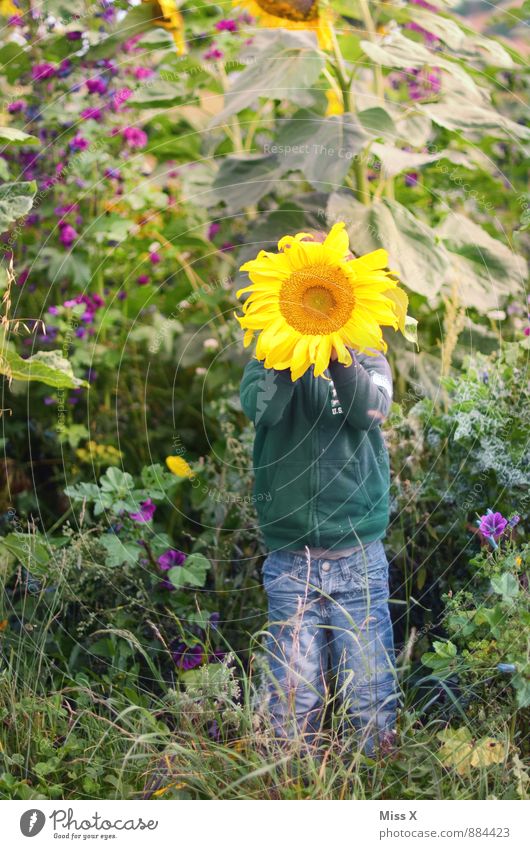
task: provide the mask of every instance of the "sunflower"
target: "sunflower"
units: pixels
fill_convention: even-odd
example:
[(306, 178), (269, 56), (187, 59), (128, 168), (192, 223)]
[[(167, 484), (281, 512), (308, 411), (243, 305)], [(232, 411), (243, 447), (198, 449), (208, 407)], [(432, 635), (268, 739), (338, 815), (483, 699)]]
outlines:
[(309, 233), (284, 236), (278, 243), (278, 254), (261, 250), (255, 259), (247, 262), (239, 269), (248, 272), (252, 284), (236, 292), (238, 296), (251, 292), (242, 306), (244, 316), (235, 316), (245, 331), (244, 346), (248, 346), (257, 332), (256, 358), (264, 361), (265, 368), (290, 369), (293, 382), (300, 377), (314, 364), (314, 377), (321, 376), (327, 368), (333, 348), (340, 362), (347, 366), (353, 362), (347, 346), (371, 355), (388, 350), (380, 327), (387, 326), (404, 331), (408, 298), (398, 286), (396, 273), (388, 270), (387, 250), (379, 249), (357, 258), (352, 257), (344, 222), (338, 222), (320, 243)]
[(184, 24), (182, 15), (176, 6), (176, 0), (143, 0), (143, 2), (149, 2), (153, 7), (153, 20), (156, 26), (160, 26), (166, 29), (171, 33), (177, 49), (177, 53), (182, 54), (186, 53), (186, 45), (184, 37)]
[(323, 4), (317, 0), (263, 0), (233, 0), (233, 5), (247, 9), (264, 27), (283, 28), (294, 30), (311, 30), (316, 32), (319, 44), (324, 49), (330, 49), (332, 45), (331, 29), (333, 17), (332, 11), (328, 7), (322, 8)]

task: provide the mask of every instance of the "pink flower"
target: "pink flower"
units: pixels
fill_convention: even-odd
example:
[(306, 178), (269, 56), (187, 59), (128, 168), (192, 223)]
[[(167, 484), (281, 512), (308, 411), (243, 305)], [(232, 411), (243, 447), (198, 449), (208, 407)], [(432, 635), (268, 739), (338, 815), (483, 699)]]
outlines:
[(154, 70), (141, 66), (134, 69), (134, 75), (137, 80), (141, 80), (151, 78), (154, 74)]
[(161, 261), (161, 257), (159, 253), (155, 251), (152, 251), (149, 255), (150, 260), (152, 264), (157, 264)]
[(148, 141), (147, 134), (139, 128), (135, 127), (125, 127), (122, 132), (123, 137), (127, 145), (132, 148), (141, 148), (145, 147)]
[(146, 274), (140, 274), (137, 279), (137, 283), (140, 285), (144, 285), (148, 283), (149, 281), (149, 276)]
[(70, 247), (75, 240), (78, 236), (78, 234), (74, 228), (70, 224), (66, 224), (61, 228), (61, 232), (59, 238), (62, 244), (66, 247)]
[(117, 90), (113, 98), (113, 105), (116, 110), (124, 103), (133, 95), (133, 91), (129, 88), (122, 88)]
[(230, 19), (222, 19), (215, 24), (215, 29), (221, 31), (236, 32), (238, 29), (238, 25), (236, 20)]
[(141, 523), (145, 523), (151, 520), (156, 510), (156, 505), (154, 505), (152, 501), (149, 497), (148, 499), (140, 503), (140, 507), (139, 511), (129, 514), (129, 517), (135, 521)]
[(44, 80), (53, 77), (55, 73), (55, 69), (53, 65), (49, 63), (45, 62), (46, 63), (38, 63), (32, 67), (32, 78), (36, 81)]
[(524, 330), (524, 335), (526, 336), (530, 336), (530, 326), (527, 326)]
[(85, 150), (89, 147), (90, 143), (87, 139), (77, 133), (76, 135), (70, 142), (70, 146), (72, 150), (79, 151)]
[(220, 230), (221, 225), (217, 222), (213, 222), (209, 225), (208, 229), (207, 234), (208, 239), (211, 240), (215, 237)]
[(94, 79), (90, 79), (86, 81), (86, 85), (89, 93), (94, 94), (101, 94), (105, 93), (107, 87), (105, 81), (99, 78)]
[(102, 117), (102, 113), (100, 109), (96, 107), (89, 107), (83, 110), (82, 110), (80, 114), (83, 119), (99, 121)]
[(142, 38), (143, 33), (133, 36), (129, 39), (123, 43), (122, 48), (125, 53), (130, 53), (136, 50), (136, 45), (138, 41)]
[(203, 58), (207, 60), (221, 60), (223, 57), (223, 52), (217, 48), (212, 44), (209, 50), (204, 53)]
[(29, 269), (25, 268), (19, 275), (16, 281), (19, 286), (23, 286), (26, 281), (29, 275)]
[(9, 104), (8, 105), (8, 112), (12, 114), (17, 113), (23, 110), (26, 106), (26, 102), (23, 100), (16, 100)]

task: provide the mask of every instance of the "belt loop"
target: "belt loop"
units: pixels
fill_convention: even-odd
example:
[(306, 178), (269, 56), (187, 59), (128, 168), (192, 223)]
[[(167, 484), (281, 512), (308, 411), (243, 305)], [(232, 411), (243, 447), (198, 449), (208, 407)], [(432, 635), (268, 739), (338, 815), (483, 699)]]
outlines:
[(339, 559), (340, 568), (343, 581), (348, 581), (351, 576), (351, 569), (348, 562), (348, 558), (344, 557)]

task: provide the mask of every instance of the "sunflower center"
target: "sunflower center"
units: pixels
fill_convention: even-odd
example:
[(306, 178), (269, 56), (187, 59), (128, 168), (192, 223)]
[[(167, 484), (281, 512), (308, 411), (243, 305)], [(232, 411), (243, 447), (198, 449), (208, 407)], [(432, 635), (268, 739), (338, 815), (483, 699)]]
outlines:
[(355, 303), (351, 282), (339, 268), (322, 264), (295, 270), (282, 286), (279, 295), (279, 307), (283, 316), (290, 326), (304, 335), (323, 335), (337, 331), (347, 323), (351, 316)]
[(282, 2), (282, 0), (257, 0), (258, 6), (266, 12), (275, 16), (297, 22), (314, 20), (318, 18), (318, 0), (290, 0), (290, 2)]

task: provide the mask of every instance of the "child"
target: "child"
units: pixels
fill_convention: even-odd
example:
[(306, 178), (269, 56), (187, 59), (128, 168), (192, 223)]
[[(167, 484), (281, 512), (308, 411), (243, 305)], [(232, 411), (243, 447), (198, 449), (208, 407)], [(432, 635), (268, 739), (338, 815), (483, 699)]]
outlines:
[(314, 743), (321, 719), (326, 682), (328, 651), (345, 712), (366, 754), (372, 755), (393, 740), (396, 698), (393, 637), (388, 605), (388, 564), (382, 540), (388, 524), (390, 462), (380, 426), (389, 411), (392, 395), (392, 376), (386, 357), (359, 354), (351, 350), (353, 361), (349, 368), (339, 363), (333, 350), (326, 374), (332, 381), (314, 377), (312, 367), (293, 384), (289, 370), (267, 369), (255, 358), (246, 365), (240, 392), (243, 411), (255, 424), (254, 462), (256, 503), (259, 522), (269, 553), (262, 568), (269, 609), (270, 714), (277, 737), (301, 736), (309, 746)]

